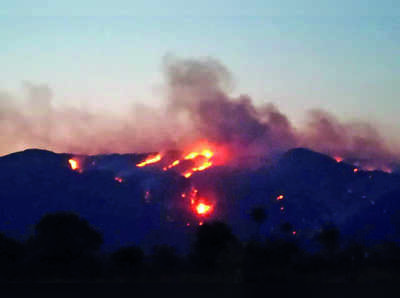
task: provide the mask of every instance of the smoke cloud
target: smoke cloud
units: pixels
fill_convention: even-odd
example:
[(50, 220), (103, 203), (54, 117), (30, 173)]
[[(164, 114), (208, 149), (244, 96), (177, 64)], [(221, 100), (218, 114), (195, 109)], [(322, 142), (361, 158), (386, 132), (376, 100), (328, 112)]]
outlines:
[(392, 152), (378, 130), (368, 123), (343, 123), (327, 112), (319, 110), (310, 111), (307, 116), (307, 123), (301, 127), (294, 127), (288, 118), (273, 103), (257, 106), (248, 95), (230, 96), (234, 86), (232, 76), (227, 68), (218, 61), (210, 58), (202, 59), (184, 59), (168, 56), (163, 60), (166, 88), (165, 103), (156, 109), (140, 104), (132, 105), (132, 110), (122, 115), (111, 115), (94, 113), (89, 110), (70, 108), (55, 108), (52, 103), (53, 92), (48, 86), (23, 83), (25, 97), (19, 98), (0, 90), (0, 152), (3, 154), (32, 147), (43, 148), (60, 152), (68, 152), (92, 154), (118, 152), (122, 153), (178, 149), (199, 139), (224, 144), (238, 157), (249, 156), (274, 156), (296, 146), (307, 147), (334, 156), (338, 156), (376, 168), (388, 167), (399, 158), (398, 152)]

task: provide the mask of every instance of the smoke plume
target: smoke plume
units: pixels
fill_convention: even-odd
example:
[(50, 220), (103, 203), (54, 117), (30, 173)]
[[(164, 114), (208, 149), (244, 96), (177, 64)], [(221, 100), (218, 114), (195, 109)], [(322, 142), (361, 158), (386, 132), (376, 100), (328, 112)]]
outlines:
[(32, 147), (44, 148), (60, 152), (86, 153), (90, 154), (118, 152), (158, 151), (172, 149), (178, 149), (199, 139), (203, 139), (228, 146), (235, 156), (274, 156), (296, 146), (307, 147), (331, 155), (358, 162), (362, 165), (378, 168), (388, 167), (398, 159), (398, 152), (392, 152), (376, 128), (367, 123), (343, 123), (327, 112), (319, 110), (310, 111), (304, 126), (295, 128), (288, 118), (274, 105), (270, 103), (258, 107), (248, 95), (231, 96), (234, 84), (232, 76), (227, 68), (216, 60), (210, 58), (202, 59), (184, 59), (168, 56), (163, 60), (166, 88), (166, 93), (163, 105), (156, 109), (138, 104), (132, 105), (132, 110), (122, 115), (97, 114), (87, 110), (71, 108), (55, 108), (52, 103), (53, 92), (48, 86), (24, 83), (25, 98), (18, 98), (6, 92), (0, 92), (0, 152), (4, 154), (14, 151)]

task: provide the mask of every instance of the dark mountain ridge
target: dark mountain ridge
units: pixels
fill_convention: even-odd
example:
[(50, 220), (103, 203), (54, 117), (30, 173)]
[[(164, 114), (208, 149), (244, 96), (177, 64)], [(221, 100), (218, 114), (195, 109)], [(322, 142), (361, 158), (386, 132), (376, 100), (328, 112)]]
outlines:
[[(185, 249), (198, 220), (190, 208), (183, 204), (180, 194), (194, 185), (202, 195), (210, 195), (216, 197), (216, 207), (211, 219), (221, 219), (230, 224), (237, 235), (245, 240), (254, 236), (256, 225), (249, 214), (256, 206), (267, 209), (268, 218), (261, 228), (261, 233), (267, 235), (279, 233), (279, 227), (284, 223), (290, 222), (299, 238), (312, 237), (325, 223), (333, 223), (341, 229), (344, 235), (353, 235), (376, 222), (371, 238), (378, 239), (396, 232), (393, 214), (399, 209), (400, 179), (398, 175), (375, 171), (354, 171), (355, 166), (342, 162), (338, 163), (329, 156), (303, 148), (295, 148), (285, 153), (272, 165), (261, 166), (257, 169), (235, 168), (227, 166), (213, 167), (203, 172), (194, 173), (189, 180), (171, 171), (165, 172), (156, 167), (137, 168), (135, 164), (141, 161), (147, 154), (112, 154), (88, 156), (65, 153), (58, 154), (47, 150), (31, 149), (0, 157), (0, 230), (16, 237), (28, 237), (34, 224), (46, 213), (64, 210), (78, 213), (104, 233), (105, 248), (112, 248), (132, 243), (138, 243), (146, 247), (161, 243), (170, 244)], [(71, 170), (68, 160), (73, 157), (78, 158), (83, 168), (82, 172)], [(115, 177), (122, 177), (123, 183), (116, 181)], [(192, 227), (185, 226), (190, 220)], [(276, 198), (283, 194), (282, 201)]]

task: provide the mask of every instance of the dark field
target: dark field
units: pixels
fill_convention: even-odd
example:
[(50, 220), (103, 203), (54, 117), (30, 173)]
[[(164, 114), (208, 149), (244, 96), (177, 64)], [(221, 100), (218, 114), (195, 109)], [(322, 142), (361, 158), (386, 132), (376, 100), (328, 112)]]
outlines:
[(374, 284), (303, 284), (273, 284), (269, 285), (251, 284), (242, 285), (232, 284), (210, 283), (100, 283), (39, 283), (35, 284), (27, 283), (17, 283), (13, 284), (1, 284), (1, 297), (108, 297), (112, 298), (117, 297), (223, 297), (337, 297), (398, 297), (400, 286), (398, 285), (382, 283)]

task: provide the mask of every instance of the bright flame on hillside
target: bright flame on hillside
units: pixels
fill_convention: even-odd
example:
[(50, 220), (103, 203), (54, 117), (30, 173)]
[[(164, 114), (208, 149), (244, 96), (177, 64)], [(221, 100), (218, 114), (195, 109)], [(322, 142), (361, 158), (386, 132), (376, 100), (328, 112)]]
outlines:
[(187, 178), (191, 177), (192, 173), (193, 172), (187, 172), (183, 173), (183, 175), (186, 179)]
[(214, 208), (214, 204), (212, 203), (207, 199), (199, 196), (199, 193), (197, 189), (193, 187), (191, 187), (191, 189), (185, 192), (181, 193), (181, 198), (183, 198), (187, 204), (189, 208), (195, 215), (200, 216), (205, 216), (209, 215), (213, 212)]
[(77, 160), (73, 159), (69, 159), (68, 161), (72, 170), (78, 170), (79, 168), (79, 164)]
[(208, 205), (204, 203), (199, 203), (196, 207), (196, 211), (198, 215), (205, 215), (210, 212), (211, 212), (212, 208), (212, 205)]
[[(180, 158), (176, 159), (171, 162), (167, 160), (168, 164), (163, 160), (163, 164), (161, 166), (163, 171), (167, 171), (172, 168), (176, 167), (178, 169), (176, 171), (180, 173), (183, 177), (188, 178), (192, 176), (194, 172), (203, 171), (209, 168), (214, 165), (224, 163), (227, 157), (227, 153), (226, 149), (219, 146), (214, 145), (206, 141), (201, 141), (195, 145), (191, 146), (191, 150), (184, 151)], [(163, 158), (168, 159), (168, 155), (163, 157), (160, 153), (156, 155), (152, 155), (148, 157), (143, 161), (135, 165), (138, 167), (144, 167), (148, 165), (156, 163), (162, 160)]]
[(192, 168), (193, 171), (202, 171), (212, 166), (212, 162), (208, 161), (205, 162), (199, 166), (197, 167)]
[(153, 155), (147, 158), (143, 161), (140, 163), (136, 164), (137, 167), (143, 167), (160, 161), (162, 156), (160, 155), (162, 154), (156, 154), (158, 155)]

